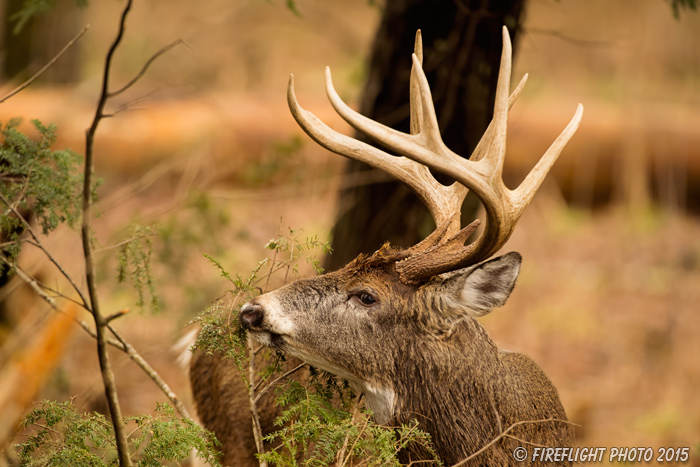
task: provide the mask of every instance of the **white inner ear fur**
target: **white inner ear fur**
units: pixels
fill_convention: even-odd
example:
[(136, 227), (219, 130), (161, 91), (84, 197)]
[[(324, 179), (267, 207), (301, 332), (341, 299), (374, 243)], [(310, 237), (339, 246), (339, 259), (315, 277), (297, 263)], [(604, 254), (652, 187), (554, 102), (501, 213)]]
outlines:
[(504, 305), (513, 289), (520, 270), (521, 256), (514, 251), (498, 258), (482, 263), (471, 269), (471, 273), (467, 275), (461, 288), (458, 292), (458, 301), (469, 310), (469, 314), (474, 317), (480, 317), (486, 315), (493, 309)]

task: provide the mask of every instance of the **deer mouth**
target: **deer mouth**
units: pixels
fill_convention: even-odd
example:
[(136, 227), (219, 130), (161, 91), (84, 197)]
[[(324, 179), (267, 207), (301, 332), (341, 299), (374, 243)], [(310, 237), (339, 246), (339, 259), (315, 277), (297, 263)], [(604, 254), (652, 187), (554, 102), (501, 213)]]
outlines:
[(251, 329), (248, 332), (255, 340), (264, 346), (280, 350), (283, 350), (285, 341), (284, 335), (265, 330), (255, 330)]
[(281, 350), (283, 347), (285, 342), (284, 340), (284, 336), (280, 334), (273, 333), (269, 333), (270, 337), (270, 343), (271, 343), (270, 347)]

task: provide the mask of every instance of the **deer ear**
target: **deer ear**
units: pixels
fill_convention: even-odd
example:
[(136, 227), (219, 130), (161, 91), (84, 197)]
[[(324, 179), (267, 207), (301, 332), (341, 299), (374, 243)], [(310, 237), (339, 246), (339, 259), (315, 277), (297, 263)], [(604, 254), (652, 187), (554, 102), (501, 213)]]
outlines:
[(464, 270), (460, 287), (453, 288), (454, 298), (461, 306), (468, 309), (471, 316), (478, 317), (486, 315), (494, 308), (503, 306), (514, 288), (515, 282), (519, 274), (522, 257), (518, 252), (513, 252)]

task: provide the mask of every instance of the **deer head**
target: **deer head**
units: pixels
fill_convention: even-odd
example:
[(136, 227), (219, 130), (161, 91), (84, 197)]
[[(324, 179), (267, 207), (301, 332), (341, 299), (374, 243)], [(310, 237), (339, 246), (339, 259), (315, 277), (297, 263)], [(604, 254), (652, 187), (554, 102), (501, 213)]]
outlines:
[[(326, 88), (332, 106), (352, 126), (400, 156), (396, 156), (336, 132), (300, 106), (295, 97), (293, 76), (288, 83), (288, 102), (294, 118), (310, 137), (327, 149), (385, 171), (408, 185), (428, 207), (438, 227), (425, 240), (407, 249), (396, 249), (386, 245), (372, 255), (362, 255), (340, 270), (314, 278), (299, 280), (275, 291), (259, 296), (241, 308), (240, 323), (261, 343), (286, 352), (344, 378), (365, 395), (377, 421), (383, 423), (416, 413), (424, 417), (442, 459), (469, 454), (469, 449), (453, 450), (454, 442), (466, 446), (477, 444), (505, 420), (519, 420), (524, 416), (565, 418), (555, 390), (536, 365), (520, 354), (504, 352), (496, 347), (475, 319), (506, 303), (519, 272), (521, 256), (514, 252), (485, 262), (507, 242), (520, 216), (581, 121), (582, 107), (517, 189), (509, 190), (501, 179), (506, 147), (507, 114), (525, 84), (527, 75), (510, 95), (511, 46), (508, 32), (504, 26), (502, 55), (492, 122), (469, 159), (465, 159), (450, 151), (441, 139), (428, 83), (422, 68), (421, 37), (417, 34), (410, 87), (411, 129), (407, 135), (363, 117), (344, 104), (333, 88), (330, 71), (326, 69)], [(487, 216), (484, 231), (475, 242), (464, 244), (480, 223), (479, 219), (461, 229), (460, 207), (469, 189), (481, 199)], [(429, 170), (433, 169), (457, 180), (448, 187), (436, 181)], [(545, 399), (528, 403), (528, 383)], [(454, 377), (467, 389), (449, 389)], [(449, 417), (441, 414), (446, 410), (453, 412)]]

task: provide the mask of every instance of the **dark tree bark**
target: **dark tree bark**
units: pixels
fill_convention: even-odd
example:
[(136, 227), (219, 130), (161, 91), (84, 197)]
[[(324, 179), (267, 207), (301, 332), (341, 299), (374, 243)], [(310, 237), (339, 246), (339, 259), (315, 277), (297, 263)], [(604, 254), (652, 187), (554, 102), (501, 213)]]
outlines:
[[(10, 18), (22, 8), (24, 0), (7, 0), (4, 5), (4, 23), (2, 29), (0, 52), (2, 59), (0, 74), (4, 80), (24, 81), (52, 59), (75, 35), (81, 28), (82, 11), (72, 2), (57, 2), (56, 6), (48, 13), (40, 14), (29, 20), (18, 34), (14, 33), (15, 21)], [(40, 82), (57, 84), (72, 83), (79, 79), (80, 43), (72, 47), (40, 78)]]
[[(405, 132), (409, 130), (409, 76), (416, 29), (422, 29), (424, 53), (424, 68), (430, 83), (443, 140), (450, 149), (464, 157), (469, 157), (491, 120), (502, 44), (501, 29), (504, 24), (508, 27), (514, 44), (521, 20), (524, 0), (388, 0), (372, 51), (369, 76), (363, 92), (360, 112), (372, 119)], [(359, 253), (372, 253), (387, 240), (396, 246), (408, 247), (418, 242), (434, 229), (434, 224), (427, 210), (408, 188), (394, 180), (345, 189), (339, 195), (339, 218), (333, 230), (333, 254), (327, 258), (325, 268), (332, 270), (342, 267)], [(346, 176), (352, 177), (354, 172), (370, 170), (367, 165), (350, 160), (346, 168)], [(466, 203), (465, 209), (472, 218), (477, 206)]]

